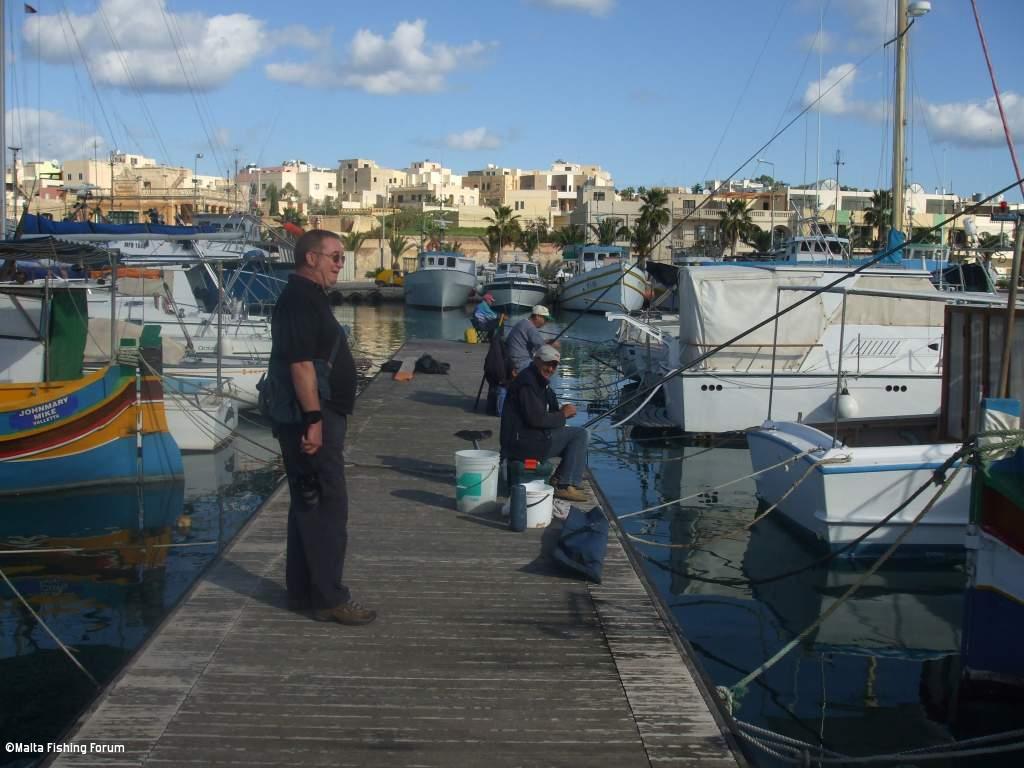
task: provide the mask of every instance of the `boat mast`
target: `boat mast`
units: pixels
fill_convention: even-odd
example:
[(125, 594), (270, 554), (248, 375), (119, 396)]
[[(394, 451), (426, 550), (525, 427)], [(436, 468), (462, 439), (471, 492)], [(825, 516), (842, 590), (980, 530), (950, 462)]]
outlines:
[(6, 239), (6, 156), (6, 142), (5, 117), (6, 113), (5, 104), (5, 82), (6, 78), (5, 37), (4, 21), (5, 17), (5, 0), (0, 0), (0, 179), (2, 179), (3, 192), (0, 196), (0, 239)]
[(909, 28), (908, 19), (908, 0), (896, 0), (896, 29), (895, 82), (893, 113), (893, 135), (891, 213), (890, 228), (901, 233), (904, 227), (905, 153), (906, 93), (907, 60), (906, 33)]

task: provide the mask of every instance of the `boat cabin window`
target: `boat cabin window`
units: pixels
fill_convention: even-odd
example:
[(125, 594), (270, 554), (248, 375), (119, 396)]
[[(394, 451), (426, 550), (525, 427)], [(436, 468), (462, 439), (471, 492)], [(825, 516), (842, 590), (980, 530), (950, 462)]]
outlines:
[(835, 255), (842, 255), (842, 247), (841, 243), (837, 240), (833, 240), (828, 242), (829, 252)]
[(804, 253), (811, 251), (810, 246), (808, 242), (802, 241), (800, 244), (800, 251)]
[(594, 262), (597, 255), (591, 252), (585, 252), (583, 255), (584, 262)]
[(453, 257), (448, 257), (447, 260), (447, 266), (450, 267), (455, 267), (456, 265), (456, 259)]

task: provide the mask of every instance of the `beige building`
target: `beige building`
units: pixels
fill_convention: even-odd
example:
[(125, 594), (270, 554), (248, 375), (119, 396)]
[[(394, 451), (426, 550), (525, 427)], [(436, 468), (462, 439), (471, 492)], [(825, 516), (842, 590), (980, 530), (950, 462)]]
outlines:
[(300, 160), (289, 160), (278, 166), (267, 167), (247, 166), (238, 176), (238, 185), (245, 187), (253, 200), (265, 201), (268, 189), (273, 185), (279, 192), (283, 192), (289, 185), (294, 191), (293, 196), (298, 198), (297, 202), (308, 202), (321, 203), (331, 200), (336, 200), (340, 197), (337, 170), (317, 167)]
[(524, 171), (519, 178), (519, 190), (548, 190), (554, 194), (553, 198), (557, 205), (557, 214), (569, 214), (576, 206), (579, 189), (588, 184), (595, 187), (609, 189), (614, 197), (614, 187), (611, 174), (597, 165), (580, 164), (556, 160), (548, 170)]
[(361, 158), (355, 158), (340, 161), (336, 173), (336, 186), (339, 191), (341, 202), (355, 203), (364, 208), (384, 207), (391, 187), (405, 186), (406, 173), (402, 170), (381, 167), (375, 161)]
[(522, 173), (519, 169), (502, 167), (489, 164), (486, 168), (479, 170), (472, 170), (462, 177), (463, 187), (477, 189), (481, 205), (505, 205), (510, 194), (519, 191), (519, 179)]

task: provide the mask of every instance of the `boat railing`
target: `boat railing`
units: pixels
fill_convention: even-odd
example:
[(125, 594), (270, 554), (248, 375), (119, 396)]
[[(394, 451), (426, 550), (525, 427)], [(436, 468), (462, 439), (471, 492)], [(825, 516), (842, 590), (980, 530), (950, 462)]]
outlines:
[[(717, 353), (708, 357), (697, 366), (697, 370), (707, 371), (726, 370), (738, 373), (749, 373), (754, 371), (755, 364), (777, 357), (777, 350), (799, 350), (793, 353), (785, 355), (786, 359), (783, 371), (798, 372), (813, 349), (824, 347), (819, 341), (814, 343), (792, 343), (788, 344), (756, 343), (743, 344), (735, 343), (723, 348)], [(681, 342), (681, 347), (694, 350), (694, 358), (702, 356), (706, 351), (716, 349), (723, 346), (719, 343), (709, 342), (705, 343)], [(713, 365), (712, 361), (719, 362), (730, 355), (737, 358), (728, 369)], [(772, 361), (773, 370), (778, 359)]]
[(615, 312), (605, 312), (606, 319), (610, 322), (620, 321), (620, 325), (619, 338), (623, 339), (623, 333), (626, 328), (632, 329), (638, 333), (637, 338), (646, 337), (657, 343), (662, 343), (666, 335), (662, 330), (645, 322), (641, 319), (627, 314)]

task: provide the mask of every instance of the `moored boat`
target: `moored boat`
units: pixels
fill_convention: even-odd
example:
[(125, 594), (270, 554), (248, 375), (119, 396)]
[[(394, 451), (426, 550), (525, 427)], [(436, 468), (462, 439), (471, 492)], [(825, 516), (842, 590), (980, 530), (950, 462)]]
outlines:
[(627, 249), (617, 246), (579, 245), (567, 248), (563, 253), (566, 271), (569, 275), (560, 287), (556, 300), (563, 309), (585, 312), (630, 312), (640, 309), (649, 294), (649, 285), (645, 274), (635, 261), (629, 260)]
[[(780, 515), (806, 536), (834, 551), (852, 544), (849, 556), (871, 556), (890, 547), (932, 500), (934, 489), (910, 498), (962, 447), (957, 443), (850, 447), (811, 426), (783, 421), (746, 433), (756, 478), (757, 496), (767, 505), (779, 504), (774, 514)], [(896, 556), (961, 556), (970, 503), (970, 473), (966, 467), (952, 478), (949, 485), (896, 551)], [(903, 509), (887, 520), (890, 514), (902, 505)]]
[(10, 337), (3, 346), (0, 363), (0, 405), (0, 494), (32, 492), (93, 485), (162, 481), (182, 476), (181, 454), (167, 427), (160, 373), (160, 342), (158, 328), (146, 328), (140, 340), (138, 353), (83, 376), (82, 363), (86, 324), (84, 291), (59, 286), (41, 291), (32, 288), (6, 289), (0, 296), (0, 316)]
[(493, 306), (512, 311), (523, 308), (530, 308), (535, 305), (544, 303), (548, 289), (540, 276), (538, 265), (532, 261), (516, 259), (499, 263), (493, 276), (483, 287), (483, 293), (490, 293), (494, 298)]
[(404, 290), (405, 304), (409, 306), (439, 309), (448, 309), (464, 306), (477, 285), (476, 264), (474, 260), (458, 252), (420, 252), (417, 261), (417, 269), (404, 277)]

